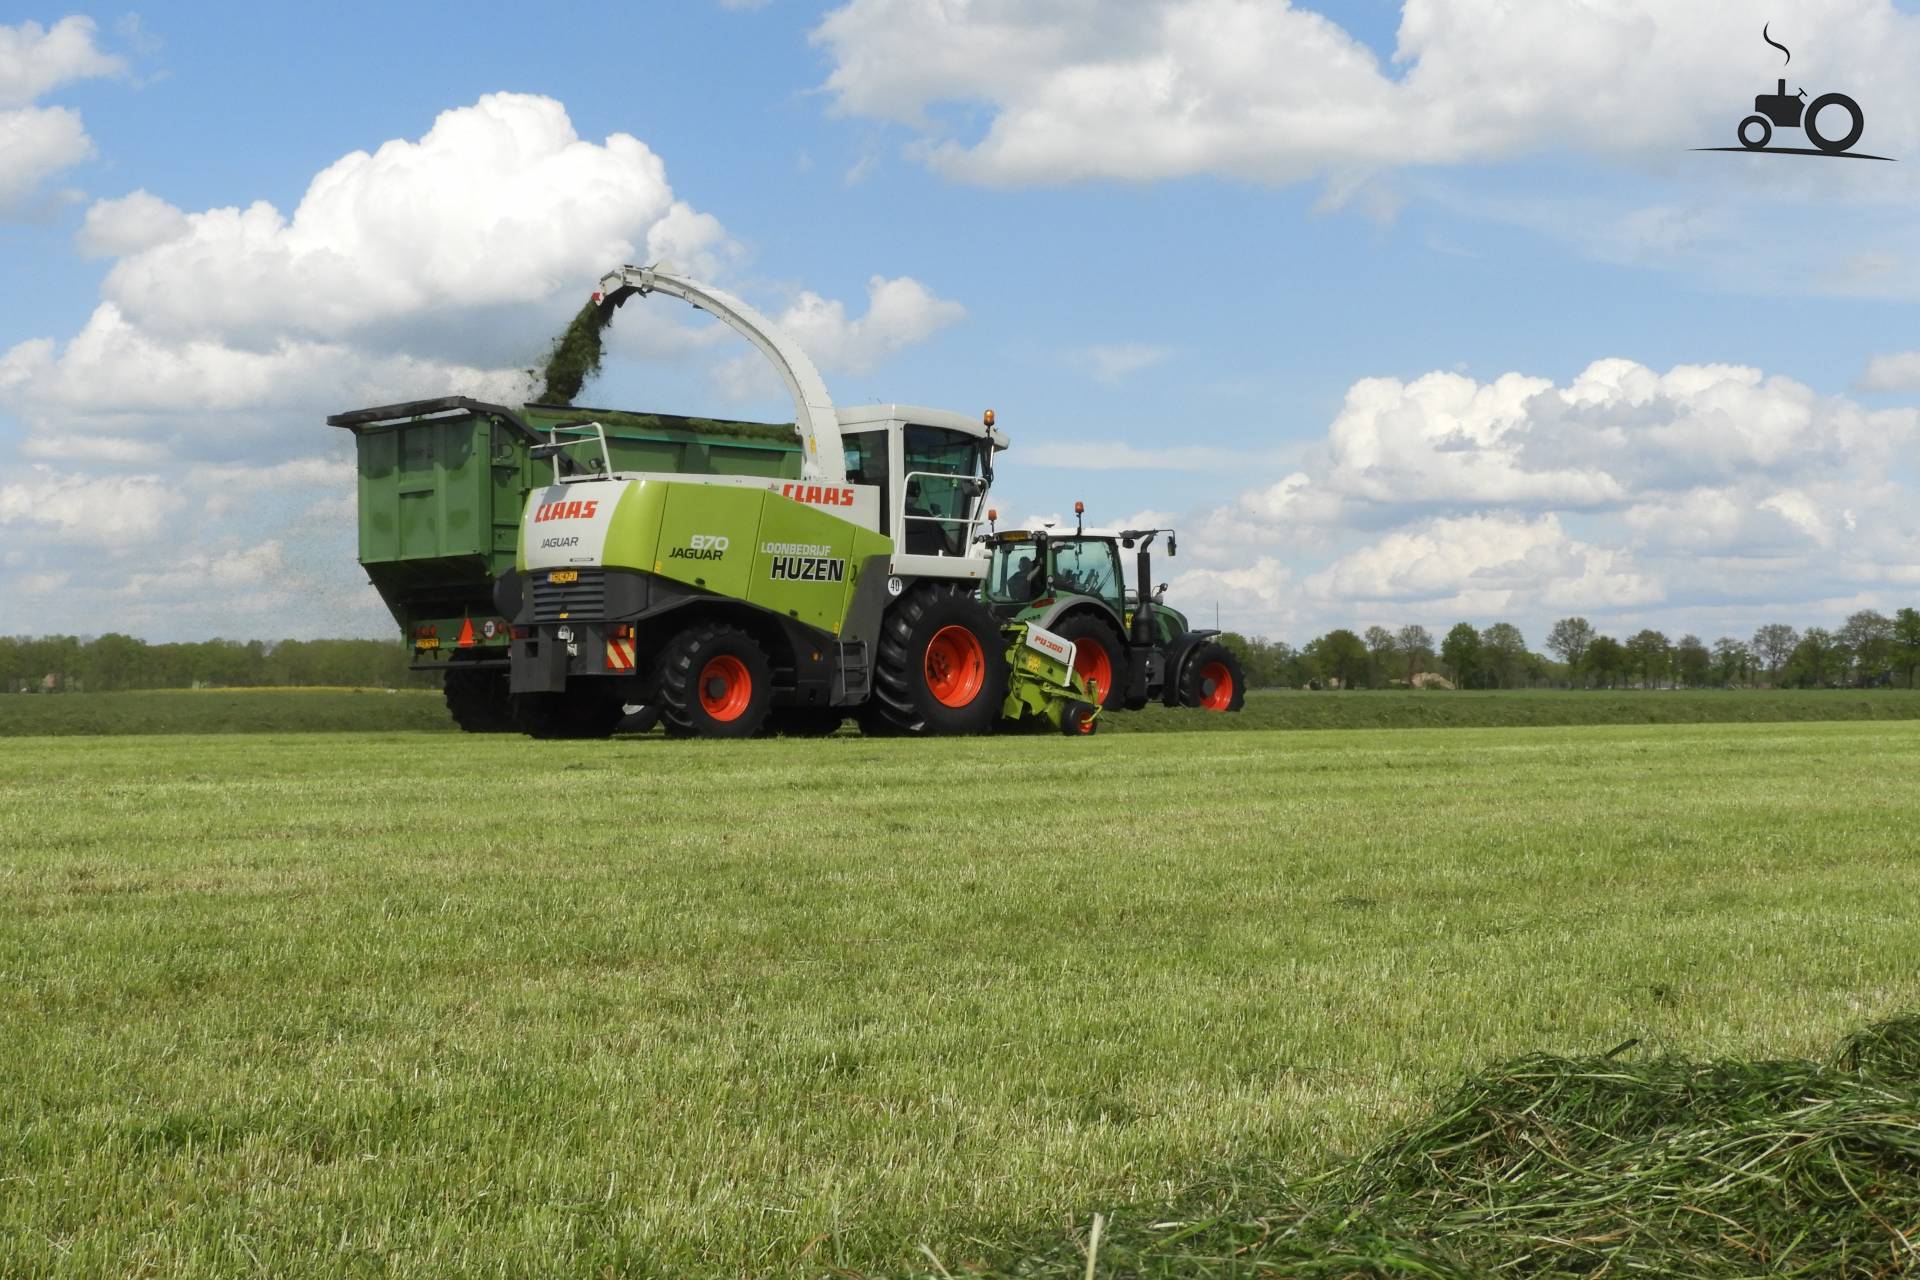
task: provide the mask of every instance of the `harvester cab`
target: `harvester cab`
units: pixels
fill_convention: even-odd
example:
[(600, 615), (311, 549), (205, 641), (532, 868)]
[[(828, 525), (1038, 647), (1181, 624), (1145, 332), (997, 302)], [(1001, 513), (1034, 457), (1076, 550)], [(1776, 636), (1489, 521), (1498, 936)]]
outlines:
[[(991, 555), (983, 596), (989, 608), (1004, 620), (1036, 625), (1075, 644), (1074, 673), (1096, 691), (1103, 709), (1138, 709), (1153, 701), (1216, 711), (1238, 711), (1244, 702), (1245, 680), (1237, 657), (1217, 639), (1218, 631), (1192, 629), (1185, 615), (1163, 603), (1164, 589), (1153, 586), (1152, 550), (1163, 535), (1168, 556), (1177, 554), (1177, 532), (1167, 528), (1106, 530), (1085, 528), (1083, 503), (1075, 502), (1075, 525), (1071, 533), (1050, 524), (991, 531), (982, 538)], [(1135, 579), (1131, 589), (1126, 584), (1122, 550), (1133, 554)]]
[(979, 421), (948, 411), (894, 404), (837, 409), (808, 357), (761, 314), (725, 292), (652, 268), (625, 267), (604, 277), (594, 300), (609, 311), (631, 297), (656, 292), (683, 299), (730, 325), (770, 359), (793, 398), (801, 455), (800, 478), (617, 470), (577, 456), (597, 425), (572, 423), (570, 441), (554, 433), (542, 448), (554, 461), (553, 483), (530, 492), (515, 569), (500, 579), (496, 602), (512, 625), (511, 693), (518, 718), (536, 736), (597, 736), (611, 731), (627, 706), (641, 706), (674, 734), (740, 738), (768, 729), (791, 734), (830, 733), (852, 714), (872, 733), (985, 733), (1003, 719), (1041, 715), (1061, 728), (1092, 725), (1095, 711), (1071, 683), (1011, 662), (1019, 646), (979, 598), (989, 560), (978, 541), (996, 454), (1009, 445), (988, 411)]

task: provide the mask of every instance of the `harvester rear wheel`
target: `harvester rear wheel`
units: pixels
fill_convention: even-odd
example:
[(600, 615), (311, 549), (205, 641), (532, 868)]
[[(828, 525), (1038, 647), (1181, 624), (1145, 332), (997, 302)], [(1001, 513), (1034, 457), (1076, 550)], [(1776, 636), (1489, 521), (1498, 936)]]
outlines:
[(1098, 683), (1099, 705), (1105, 710), (1123, 706), (1125, 699), (1126, 650), (1117, 631), (1111, 624), (1089, 614), (1081, 614), (1063, 620), (1049, 630), (1076, 644), (1074, 672), (1091, 683)]
[(1006, 698), (1008, 674), (998, 622), (976, 595), (958, 583), (922, 583), (897, 601), (883, 619), (874, 672), (873, 697), (861, 714), (863, 730), (870, 734), (949, 735), (989, 733), (994, 727)]
[(462, 670), (459, 664), (446, 670), (444, 681), (444, 698), (449, 714), (462, 731), (473, 733), (511, 732), (514, 726), (506, 672), (490, 670)]
[(736, 628), (715, 624), (694, 625), (676, 636), (661, 650), (656, 677), (663, 723), (670, 735), (715, 738), (745, 738), (757, 733), (767, 719), (772, 690), (771, 667), (764, 652), (751, 637)]
[(1180, 705), (1216, 712), (1239, 712), (1244, 705), (1245, 677), (1240, 662), (1230, 649), (1216, 642), (1207, 642), (1200, 645), (1184, 662), (1180, 679)]

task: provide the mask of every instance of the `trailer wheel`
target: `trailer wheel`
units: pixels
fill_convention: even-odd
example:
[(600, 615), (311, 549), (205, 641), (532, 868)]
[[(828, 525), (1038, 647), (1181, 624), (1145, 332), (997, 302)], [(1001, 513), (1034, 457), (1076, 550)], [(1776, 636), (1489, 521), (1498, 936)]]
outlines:
[(669, 641), (658, 658), (657, 679), (663, 723), (671, 735), (716, 738), (743, 738), (755, 735), (767, 719), (772, 690), (771, 668), (764, 652), (750, 636), (734, 627), (709, 624), (692, 626)]
[(1114, 709), (1124, 705), (1127, 664), (1126, 649), (1117, 630), (1104, 620), (1086, 613), (1067, 618), (1049, 630), (1076, 644), (1074, 671), (1085, 680), (1098, 683), (1099, 705), (1104, 709)]
[(1239, 712), (1244, 705), (1245, 679), (1240, 662), (1230, 649), (1216, 642), (1207, 642), (1197, 647), (1184, 663), (1180, 685), (1180, 705), (1216, 712)]
[(463, 670), (456, 664), (445, 672), (443, 695), (449, 714), (462, 731), (472, 733), (495, 733), (512, 731), (514, 727), (507, 675), (503, 672), (488, 670)]
[(921, 584), (896, 602), (883, 620), (873, 676), (873, 698), (861, 715), (863, 730), (869, 734), (949, 735), (991, 733), (1005, 701), (1008, 679), (1004, 642), (996, 619), (975, 594), (958, 583)]
[(511, 701), (515, 726), (529, 736), (540, 739), (596, 739), (610, 737), (625, 714), (621, 702), (611, 695), (589, 688), (575, 687), (561, 693), (516, 694)]

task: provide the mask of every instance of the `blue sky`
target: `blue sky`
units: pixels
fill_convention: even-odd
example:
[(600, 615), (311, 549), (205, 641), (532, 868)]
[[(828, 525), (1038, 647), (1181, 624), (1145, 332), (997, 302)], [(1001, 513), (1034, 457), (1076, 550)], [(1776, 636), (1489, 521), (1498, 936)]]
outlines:
[[(1518, 18), (1489, 0), (1295, 5), (1235, 0), (770, 3), (570, 6), (564, 25), (517, 7), (339, 6), (322, 26), (258, 7), (41, 11), (0, 32), (0, 209), (0, 632), (132, 630), (145, 636), (383, 634), (387, 619), (351, 561), (350, 472), (322, 417), (368, 397), (497, 388), (591, 287), (612, 246), (662, 244), (796, 328), (841, 403), (894, 399), (996, 413), (1016, 444), (1001, 468), (1000, 506), (1023, 517), (1063, 511), (1078, 497), (1102, 518), (1158, 512), (1184, 528), (1175, 598), (1240, 628), (1302, 641), (1331, 625), (1516, 621), (1537, 645), (1552, 618), (1581, 612), (1607, 628), (1745, 635), (1763, 620), (1818, 624), (1920, 598), (1913, 491), (1920, 246), (1911, 223), (1920, 103), (1909, 83), (1920, 18), (1884, 1), (1802, 4), (1773, 20), (1794, 86), (1854, 93), (1869, 118), (1863, 148), (1900, 164), (1712, 153), (1781, 68), (1741, 4), (1621, 4), (1603, 15), (1545, 0)], [(679, 308), (642, 318), (629, 306), (594, 404), (781, 418), (779, 398)], [(78, 116), (86, 144), (55, 138), (50, 112)], [(326, 171), (337, 195), (294, 214)], [(398, 141), (394, 163), (338, 164)]]

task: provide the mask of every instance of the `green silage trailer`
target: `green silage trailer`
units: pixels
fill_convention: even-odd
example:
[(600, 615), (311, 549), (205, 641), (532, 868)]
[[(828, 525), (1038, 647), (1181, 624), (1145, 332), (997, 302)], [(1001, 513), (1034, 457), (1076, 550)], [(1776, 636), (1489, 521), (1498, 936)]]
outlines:
[(519, 531), (530, 489), (549, 482), (555, 471), (549, 456), (556, 448), (586, 466), (610, 464), (616, 471), (757, 476), (793, 480), (801, 475), (801, 448), (792, 423), (773, 424), (537, 404), (514, 408), (459, 396), (360, 409), (330, 416), (327, 424), (353, 432), (357, 453), (359, 560), (414, 652), (414, 669), (443, 671), (449, 711), (464, 730), (507, 731), (509, 626), (494, 604), (495, 579), (514, 566)]

